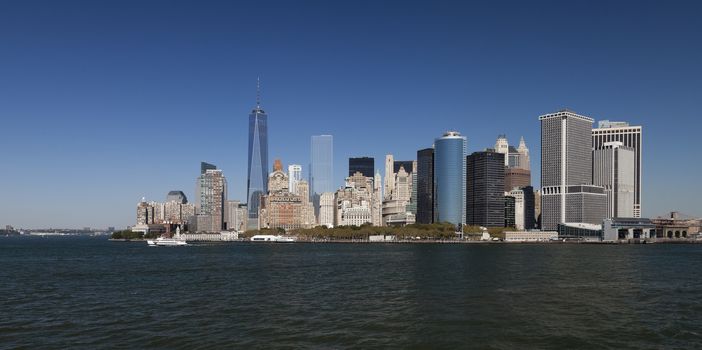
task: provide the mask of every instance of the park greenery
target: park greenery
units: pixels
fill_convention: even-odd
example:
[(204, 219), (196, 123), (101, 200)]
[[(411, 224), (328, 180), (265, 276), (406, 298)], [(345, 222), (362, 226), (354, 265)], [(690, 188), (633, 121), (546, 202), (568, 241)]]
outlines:
[[(255, 235), (281, 235), (285, 234), (297, 236), (299, 239), (308, 240), (368, 240), (370, 236), (379, 235), (394, 236), (399, 240), (439, 240), (456, 239), (457, 237), (455, 224), (447, 223), (435, 223), (431, 224), (414, 224), (398, 227), (380, 227), (367, 224), (359, 226), (339, 226), (332, 228), (321, 226), (305, 229), (294, 229), (287, 232), (281, 228), (275, 229), (266, 229), (247, 231), (243, 236), (244, 239)], [(483, 231), (479, 226), (464, 226), (463, 231), (465, 239), (473, 239), (477, 240), (481, 238)], [(493, 237), (504, 238), (504, 231), (513, 230), (513, 228), (506, 228), (498, 227), (496, 228), (488, 228), (487, 231)]]
[(134, 232), (130, 230), (124, 230), (120, 231), (116, 231), (112, 233), (111, 238), (114, 239), (136, 240), (145, 239), (152, 239), (157, 237), (160, 235), (157, 233), (149, 233), (145, 234), (141, 232)]

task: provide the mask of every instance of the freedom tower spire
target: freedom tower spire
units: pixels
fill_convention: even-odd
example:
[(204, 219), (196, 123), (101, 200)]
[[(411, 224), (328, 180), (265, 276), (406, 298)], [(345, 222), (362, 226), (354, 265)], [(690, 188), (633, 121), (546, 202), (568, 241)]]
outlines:
[(267, 115), (262, 109), (260, 103), (260, 79), (257, 78), (256, 105), (249, 116), (248, 151), (247, 193), (248, 209), (248, 229), (259, 229), (259, 210), (261, 202), (261, 197), (266, 193), (268, 177), (268, 146)]

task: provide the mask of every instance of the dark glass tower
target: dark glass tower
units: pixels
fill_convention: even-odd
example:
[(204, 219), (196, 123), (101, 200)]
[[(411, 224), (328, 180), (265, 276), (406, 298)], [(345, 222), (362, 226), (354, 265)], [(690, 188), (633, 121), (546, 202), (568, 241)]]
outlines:
[(356, 157), (354, 158), (349, 158), (349, 176), (353, 176), (355, 172), (360, 172), (366, 177), (374, 177), (375, 172), (374, 163), (374, 157)]
[(249, 117), (248, 150), (247, 195), (249, 219), (248, 224), (248, 229), (257, 229), (261, 196), (265, 194), (267, 189), (268, 173), (268, 148), (267, 115), (260, 106), (260, 86), (257, 81), (257, 97), (256, 106), (252, 111)]
[(422, 224), (431, 224), (433, 221), (434, 197), (433, 193), (434, 173), (434, 148), (428, 148), (417, 151), (417, 184), (416, 188), (417, 194), (417, 203), (416, 222)]
[[(488, 227), (504, 227), (505, 221), (504, 166), (504, 154), (490, 150), (488, 151), (475, 152), (467, 157), (467, 191), (466, 196), (467, 224)], [(512, 213), (512, 221), (514, 216)]]
[(411, 161), (394, 161), (393, 166), (393, 170), (396, 175), (399, 171), (400, 167), (403, 167), (407, 173), (412, 173), (413, 171), (413, 161), (409, 160)]

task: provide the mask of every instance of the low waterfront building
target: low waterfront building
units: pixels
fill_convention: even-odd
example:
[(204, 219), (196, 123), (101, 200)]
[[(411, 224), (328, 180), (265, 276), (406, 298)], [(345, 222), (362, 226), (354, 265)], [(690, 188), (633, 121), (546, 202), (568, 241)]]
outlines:
[(699, 235), (701, 220), (692, 218), (684, 218), (677, 212), (671, 212), (668, 218), (660, 218), (651, 219), (651, 221), (656, 227), (657, 238), (674, 239), (685, 239)]
[(554, 231), (505, 231), (505, 242), (545, 242), (552, 241), (558, 239), (558, 232)]
[(608, 218), (603, 221), (603, 241), (637, 240), (645, 240), (657, 237), (656, 236), (656, 225), (652, 223), (650, 219), (644, 218)]
[(558, 235), (559, 239), (574, 239), (588, 241), (601, 241), (603, 236), (602, 231), (602, 225), (593, 224), (577, 222), (578, 223), (566, 223), (558, 224)]

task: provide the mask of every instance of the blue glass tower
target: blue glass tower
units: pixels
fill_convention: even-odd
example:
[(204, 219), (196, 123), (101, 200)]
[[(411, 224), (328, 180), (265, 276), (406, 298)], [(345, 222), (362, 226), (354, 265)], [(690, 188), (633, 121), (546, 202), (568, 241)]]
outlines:
[(259, 224), (258, 220), (261, 196), (265, 194), (267, 189), (268, 173), (269, 168), (268, 163), (268, 148), (267, 115), (262, 109), (260, 105), (260, 85), (257, 80), (257, 97), (256, 106), (252, 111), (249, 117), (248, 150), (247, 196), (248, 204), (248, 229), (257, 229)]
[(310, 184), (310, 196), (315, 208), (315, 213), (318, 218), (319, 198), (323, 192), (334, 192), (333, 177), (333, 139), (332, 135), (320, 135), (311, 137), (311, 156), (309, 184)]
[(434, 160), (434, 222), (449, 222), (455, 224), (464, 224), (466, 215), (466, 164), (467, 142), (466, 138), (453, 130), (444, 134), (442, 137), (435, 139)]

